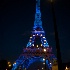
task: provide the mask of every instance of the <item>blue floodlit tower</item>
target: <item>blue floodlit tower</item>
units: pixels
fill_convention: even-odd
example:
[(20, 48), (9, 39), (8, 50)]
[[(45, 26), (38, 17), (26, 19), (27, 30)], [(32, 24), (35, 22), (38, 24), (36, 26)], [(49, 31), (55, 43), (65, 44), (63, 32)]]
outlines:
[(40, 0), (36, 0), (36, 9), (35, 18), (33, 30), (32, 32), (32, 36), (31, 36), (27, 45), (27, 47), (32, 47), (30, 46), (34, 45), (34, 41), (36, 36), (39, 36), (41, 39), (42, 45), (45, 47), (49, 47), (49, 46), (45, 37), (45, 33), (42, 27), (41, 15), (40, 6)]
[[(44, 57), (45, 59), (45, 65), (47, 65), (49, 70), (51, 70), (52, 66), (53, 65), (55, 60), (56, 60), (56, 56), (55, 58), (54, 54), (52, 54), (52, 47), (49, 46), (45, 36), (45, 33), (42, 26), (41, 16), (40, 5), (40, 0), (36, 0), (36, 8), (35, 19), (33, 29), (34, 30), (30, 32), (32, 32), (28, 43), (27, 44), (26, 48), (23, 48), (23, 52), (22, 53), (16, 61), (14, 62), (12, 70), (20, 69), (18, 70), (22, 69), (20, 70), (28, 70), (28, 67), (34, 62), (38, 60), (41, 60), (39, 61), (44, 62)], [(41, 44), (40, 45), (36, 44), (35, 43), (36, 38), (40, 38), (41, 40)]]

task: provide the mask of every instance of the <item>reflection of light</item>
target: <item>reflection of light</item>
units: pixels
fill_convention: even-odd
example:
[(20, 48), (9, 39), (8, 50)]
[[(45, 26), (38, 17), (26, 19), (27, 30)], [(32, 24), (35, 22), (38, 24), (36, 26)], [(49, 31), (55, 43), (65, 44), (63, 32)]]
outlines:
[(46, 52), (46, 49), (44, 49), (44, 52)]

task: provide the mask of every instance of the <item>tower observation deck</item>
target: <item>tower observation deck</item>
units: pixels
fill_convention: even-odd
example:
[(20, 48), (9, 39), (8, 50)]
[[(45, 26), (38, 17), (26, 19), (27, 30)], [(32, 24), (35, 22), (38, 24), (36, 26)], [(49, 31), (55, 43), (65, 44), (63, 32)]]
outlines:
[[(32, 32), (31, 30), (31, 35), (28, 42), (26, 46), (26, 48), (23, 48), (23, 52), (22, 53), (16, 61), (14, 62), (12, 70), (16, 70), (19, 69), (24, 70), (28, 70), (29, 66), (34, 62), (38, 60), (40, 60), (42, 63), (44, 58), (45, 58), (45, 67), (48, 66), (48, 69), (51, 70), (52, 70), (52, 66), (55, 64), (57, 64), (57, 63), (53, 61), (57, 61), (57, 59), (53, 53), (52, 52), (52, 47), (50, 47), (46, 39), (45, 35), (45, 31), (43, 30), (41, 18), (40, 4), (40, 0), (36, 0), (36, 10), (34, 24)], [(39, 45), (34, 42), (36, 42), (36, 38), (37, 39), (40, 38), (41, 42), (41, 44)], [(46, 70), (46, 68), (44, 69)]]

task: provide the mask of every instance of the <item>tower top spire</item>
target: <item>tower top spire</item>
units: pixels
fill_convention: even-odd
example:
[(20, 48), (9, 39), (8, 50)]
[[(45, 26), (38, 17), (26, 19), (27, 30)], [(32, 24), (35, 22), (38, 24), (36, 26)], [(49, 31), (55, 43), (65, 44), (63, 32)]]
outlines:
[(40, 0), (36, 0), (36, 11), (35, 16), (34, 27), (33, 27), (35, 31), (37, 27), (44, 29), (42, 27), (41, 15), (40, 6)]
[(40, 0), (36, 0), (36, 13), (40, 13)]

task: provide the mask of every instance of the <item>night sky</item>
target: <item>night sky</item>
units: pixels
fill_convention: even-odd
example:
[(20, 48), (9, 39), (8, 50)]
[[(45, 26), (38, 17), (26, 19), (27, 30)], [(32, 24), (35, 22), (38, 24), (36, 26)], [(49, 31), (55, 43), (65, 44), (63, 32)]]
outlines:
[[(32, 30), (35, 18), (35, 0), (2, 0), (0, 3), (0, 60), (2, 59), (6, 59), (12, 62), (14, 62), (19, 56), (22, 52), (24, 47), (26, 47), (27, 43), (28, 43), (30, 34)], [(68, 0), (59, 0), (55, 2), (54, 6), (55, 10), (56, 20), (58, 30), (59, 38), (61, 53), (62, 57), (62, 61), (65, 62), (70, 62), (70, 1)], [(55, 40), (54, 35), (53, 20), (52, 17), (51, 6), (49, 2), (47, 1), (49, 0), (41, 0), (41, 10), (42, 16), (43, 28), (45, 31), (46, 37), (48, 42), (51, 47), (52, 45), (53, 51), (53, 52), (56, 56)]]

